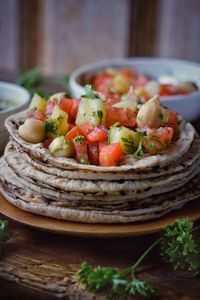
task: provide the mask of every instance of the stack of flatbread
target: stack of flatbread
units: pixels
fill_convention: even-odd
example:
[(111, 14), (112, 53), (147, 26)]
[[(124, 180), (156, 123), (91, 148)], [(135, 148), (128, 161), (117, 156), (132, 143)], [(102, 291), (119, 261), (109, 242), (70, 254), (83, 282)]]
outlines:
[(97, 223), (124, 223), (148, 220), (160, 217), (175, 209), (179, 209), (188, 202), (200, 198), (200, 158), (200, 139), (190, 123), (182, 121), (180, 127), (180, 137), (169, 150), (157, 155), (145, 155), (142, 159), (130, 155), (126, 157), (121, 166), (115, 167), (103, 167), (79, 164), (74, 159), (53, 157), (41, 144), (30, 144), (21, 139), (18, 134), (18, 126), (26, 117), (26, 111), (7, 118), (6, 126), (10, 134), (10, 140), (6, 147), (4, 155), (0, 161), (1, 191), (8, 201), (24, 210), (54, 218), (78, 222)]

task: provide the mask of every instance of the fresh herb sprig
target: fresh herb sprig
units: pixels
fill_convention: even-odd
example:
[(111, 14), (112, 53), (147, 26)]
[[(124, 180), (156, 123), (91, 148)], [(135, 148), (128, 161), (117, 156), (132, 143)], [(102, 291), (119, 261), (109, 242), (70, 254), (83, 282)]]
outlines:
[(10, 239), (11, 235), (11, 234), (8, 229), (8, 221), (6, 220), (0, 220), (0, 255), (1, 257), (1, 252), (3, 244), (8, 240)]
[(95, 93), (94, 92), (92, 89), (92, 86), (88, 84), (86, 86), (85, 84), (84, 90), (85, 88), (85, 93), (86, 94), (82, 95), (82, 97), (90, 99), (95, 99), (100, 97)]
[(77, 274), (79, 280), (90, 292), (100, 292), (106, 295), (108, 299), (117, 299), (126, 300), (132, 295), (137, 295), (150, 296), (155, 290), (147, 282), (139, 280), (136, 276), (138, 267), (153, 249), (160, 244), (161, 248), (161, 255), (167, 263), (171, 263), (174, 268), (186, 268), (194, 273), (194, 275), (199, 274), (200, 268), (200, 262), (197, 258), (200, 253), (192, 233), (199, 228), (193, 228), (193, 223), (187, 219), (177, 219), (174, 223), (169, 225), (164, 228), (162, 236), (153, 243), (148, 248), (133, 265), (121, 271), (114, 268), (107, 268), (98, 266), (94, 268), (85, 262), (81, 266)]

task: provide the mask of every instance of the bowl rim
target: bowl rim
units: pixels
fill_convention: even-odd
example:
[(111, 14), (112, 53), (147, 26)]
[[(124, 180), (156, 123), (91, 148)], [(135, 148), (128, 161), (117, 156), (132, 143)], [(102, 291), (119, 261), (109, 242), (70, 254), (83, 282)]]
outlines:
[[(69, 80), (69, 86), (71, 90), (73, 86), (73, 89), (84, 90), (84, 87), (77, 82), (77, 78), (85, 73), (99, 68), (103, 68), (109, 65), (112, 67), (123, 65), (128, 65), (131, 63), (153, 63), (160, 64), (160, 65), (164, 63), (166, 64), (170, 63), (171, 64), (184, 65), (185, 67), (190, 66), (188, 67), (193, 67), (200, 70), (200, 64), (195, 62), (186, 60), (169, 58), (144, 57), (129, 57), (125, 58), (120, 58), (108, 59), (99, 61), (85, 65), (82, 66), (71, 73)], [(200, 87), (199, 85), (199, 89), (196, 91), (186, 95), (162, 96), (160, 98), (165, 101), (177, 101), (181, 100), (186, 97), (190, 96), (200, 96)], [(200, 82), (200, 77), (199, 80)]]
[(22, 99), (22, 103), (19, 104), (13, 107), (6, 109), (2, 109), (4, 110), (0, 111), (0, 115), (2, 115), (10, 112), (16, 110), (14, 109), (19, 109), (23, 107), (24, 107), (24, 105), (28, 103), (30, 99), (31, 94), (30, 93), (27, 89), (21, 86), (11, 82), (1, 81), (0, 82), (0, 86), (4, 86), (5, 88), (18, 90), (19, 91), (23, 93), (24, 95)]

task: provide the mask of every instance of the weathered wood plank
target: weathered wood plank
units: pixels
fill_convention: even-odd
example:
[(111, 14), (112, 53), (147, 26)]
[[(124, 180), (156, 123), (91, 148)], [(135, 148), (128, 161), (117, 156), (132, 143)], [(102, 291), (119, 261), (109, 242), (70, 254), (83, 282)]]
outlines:
[(1, 0), (0, 3), (0, 68), (7, 71), (12, 71), (16, 72), (19, 68), (20, 62), (20, 45), (19, 40), (20, 36), (19, 27), (19, 13), (18, 0)]
[(200, 4), (199, 0), (172, 0), (164, 1), (166, 0), (161, 0), (157, 2), (159, 6), (158, 11), (158, 22), (157, 43), (157, 47), (156, 54), (159, 56), (179, 58), (192, 60), (200, 62), (200, 53), (199, 55), (200, 41), (199, 35), (200, 29)]
[(39, 60), (45, 64), (45, 70), (46, 74), (52, 74), (67, 73), (80, 66), (98, 60), (124, 56), (127, 51), (128, 19), (129, 17), (128, 0), (108, 0), (95, 1), (91, 0), (79, 1), (66, 0), (62, 1), (50, 0), (43, 0), (42, 15), (42, 48)]

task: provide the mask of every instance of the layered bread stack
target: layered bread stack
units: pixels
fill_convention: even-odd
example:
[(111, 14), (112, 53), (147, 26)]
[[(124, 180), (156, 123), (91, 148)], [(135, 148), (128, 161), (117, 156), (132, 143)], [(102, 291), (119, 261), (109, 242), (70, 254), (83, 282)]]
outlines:
[(73, 158), (54, 157), (40, 143), (36, 144), (29, 143), (20, 138), (18, 131), (19, 124), (26, 118), (26, 111), (7, 118), (6, 125), (10, 135), (10, 140), (6, 147), (4, 155), (0, 161), (1, 192), (10, 203), (24, 210), (49, 217), (71, 221), (91, 223), (124, 223), (148, 220), (158, 218), (173, 210), (178, 209), (187, 203), (200, 197), (200, 139), (191, 124), (182, 120), (180, 126), (180, 137), (169, 150), (159, 154), (145, 156), (137, 160), (131, 155), (126, 155), (125, 159), (121, 165), (113, 167), (104, 167), (77, 163)]

